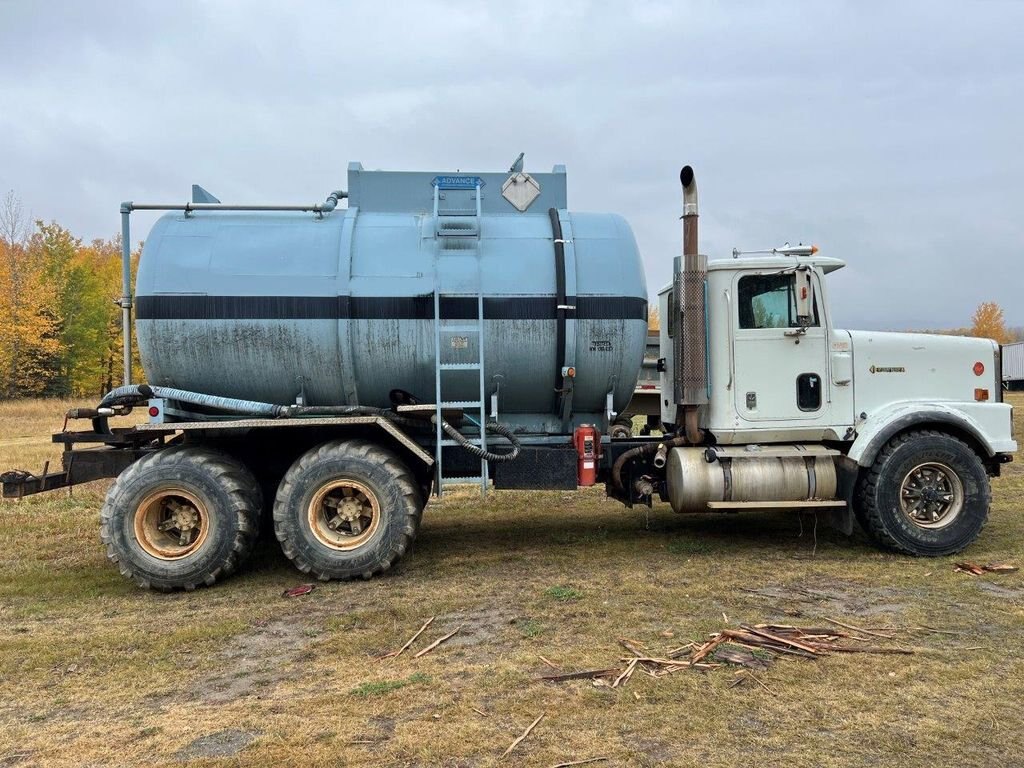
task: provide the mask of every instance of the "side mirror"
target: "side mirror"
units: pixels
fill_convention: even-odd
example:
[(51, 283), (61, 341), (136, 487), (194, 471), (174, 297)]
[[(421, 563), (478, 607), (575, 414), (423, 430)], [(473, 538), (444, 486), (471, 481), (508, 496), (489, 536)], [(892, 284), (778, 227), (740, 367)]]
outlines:
[(814, 300), (813, 289), (812, 270), (805, 268), (798, 268), (795, 272), (795, 298), (797, 322), (804, 328), (813, 325)]

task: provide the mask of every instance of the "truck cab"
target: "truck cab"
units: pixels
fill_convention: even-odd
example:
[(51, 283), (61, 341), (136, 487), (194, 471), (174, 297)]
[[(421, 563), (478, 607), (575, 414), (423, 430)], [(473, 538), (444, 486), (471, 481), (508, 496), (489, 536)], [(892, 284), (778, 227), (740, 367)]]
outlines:
[[(676, 447), (665, 484), (676, 511), (768, 506), (774, 498), (794, 503), (793, 488), (799, 488), (801, 504), (843, 506), (850, 530), (854, 514), (878, 542), (909, 554), (939, 554), (958, 550), (975, 537), (987, 515), (990, 493), (987, 476), (996, 475), (1017, 447), (1012, 434), (1012, 407), (1001, 400), (999, 345), (990, 340), (925, 334), (843, 330), (833, 325), (828, 298), (828, 276), (845, 266), (841, 260), (820, 255), (812, 247), (785, 248), (759, 256), (736, 256), (706, 263), (703, 338), (698, 338), (676, 305), (677, 289), (671, 284), (658, 293), (661, 316), (661, 418), (669, 432), (681, 423), (680, 404), (672, 400), (677, 351), (702, 345), (706, 368), (706, 396), (697, 408), (702, 447)], [(749, 470), (747, 495), (737, 487)], [(705, 470), (717, 461), (729, 462), (722, 470)], [(807, 480), (803, 481), (801, 458), (807, 461)], [(815, 483), (811, 454), (820, 474)], [(675, 339), (682, 327), (690, 337)], [(750, 457), (761, 463), (753, 473)], [(779, 466), (765, 464), (770, 456)], [(802, 481), (793, 485), (794, 472)]]

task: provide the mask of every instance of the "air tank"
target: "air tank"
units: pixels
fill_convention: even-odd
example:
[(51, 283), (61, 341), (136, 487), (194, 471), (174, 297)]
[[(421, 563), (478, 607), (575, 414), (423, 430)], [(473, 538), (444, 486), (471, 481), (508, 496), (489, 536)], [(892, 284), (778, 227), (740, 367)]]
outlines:
[[(322, 213), (194, 211), (169, 213), (157, 221), (145, 243), (137, 275), (136, 336), (148, 382), (206, 393), (285, 404), (389, 406), (391, 390), (405, 390), (425, 402), (434, 402), (438, 358), (455, 369), (443, 372), (443, 401), (479, 401), (480, 373), (471, 366), (483, 359), (485, 400), (520, 431), (562, 434), (581, 423), (606, 423), (608, 409), (619, 412), (630, 400), (642, 362), (647, 332), (647, 289), (641, 261), (630, 226), (618, 215), (568, 212), (565, 168), (558, 166), (550, 173), (439, 173), (368, 171), (355, 162), (349, 166), (348, 207)], [(476, 330), (481, 304), (484, 318), (482, 338)]]

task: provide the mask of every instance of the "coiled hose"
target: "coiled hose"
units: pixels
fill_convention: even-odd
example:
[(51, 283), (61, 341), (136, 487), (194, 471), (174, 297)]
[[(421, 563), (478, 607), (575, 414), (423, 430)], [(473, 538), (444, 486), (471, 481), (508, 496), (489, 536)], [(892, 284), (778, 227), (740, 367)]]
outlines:
[[(266, 418), (291, 418), (309, 416), (336, 416), (359, 415), (380, 416), (403, 428), (423, 429), (427, 426), (426, 422), (399, 415), (388, 409), (365, 406), (284, 406), (261, 402), (221, 397), (172, 388), (141, 384), (123, 386), (110, 391), (102, 400), (99, 407), (110, 407), (116, 405), (134, 405), (151, 398), (162, 398), (175, 400), (193, 405), (245, 415)], [(486, 451), (472, 443), (453, 426), (442, 418), (441, 425), (444, 432), (462, 448), (478, 458), (499, 463), (514, 460), (520, 454), (521, 444), (509, 427), (496, 423), (485, 424), (486, 431), (506, 438), (513, 447), (509, 453), (500, 454)], [(102, 418), (102, 430), (98, 424), (97, 431), (106, 431), (106, 419)], [(431, 417), (431, 424), (436, 424), (436, 415)]]
[[(442, 418), (441, 425), (445, 433), (461, 447), (478, 458), (489, 461), (498, 463), (511, 461), (518, 457), (521, 449), (521, 444), (512, 431), (505, 425), (497, 423), (488, 423), (484, 426), (487, 432), (500, 435), (508, 440), (512, 446), (512, 450), (505, 454), (496, 454), (473, 444), (454, 427)], [(432, 423), (436, 423), (436, 415), (431, 418)]]

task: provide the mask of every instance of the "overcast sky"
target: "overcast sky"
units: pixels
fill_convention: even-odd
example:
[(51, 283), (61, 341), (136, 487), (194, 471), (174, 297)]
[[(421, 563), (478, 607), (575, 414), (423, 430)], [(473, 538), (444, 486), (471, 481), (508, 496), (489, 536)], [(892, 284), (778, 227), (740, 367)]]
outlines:
[[(653, 294), (669, 278), (672, 258), (679, 250), (679, 166), (693, 164), (701, 191), (702, 249), (714, 258), (728, 257), (732, 248), (763, 248), (789, 241), (813, 242), (850, 265), (830, 278), (834, 318), (847, 328), (935, 328), (966, 325), (979, 301), (999, 301), (1010, 325), (1024, 325), (1024, 194), (1024, 2), (589, 3), (568, 1), (520, 3), (161, 2), (99, 3), (0, 0), (0, 194), (12, 188), (34, 217), (55, 220), (87, 239), (116, 234), (120, 200), (186, 200), (193, 181), (231, 202), (312, 202), (344, 184), (348, 160), (393, 170), (505, 170), (520, 151), (526, 152), (526, 170), (546, 171), (557, 162), (568, 166), (570, 209), (620, 212), (633, 224)], [(138, 215), (133, 240), (144, 237), (150, 220)]]

